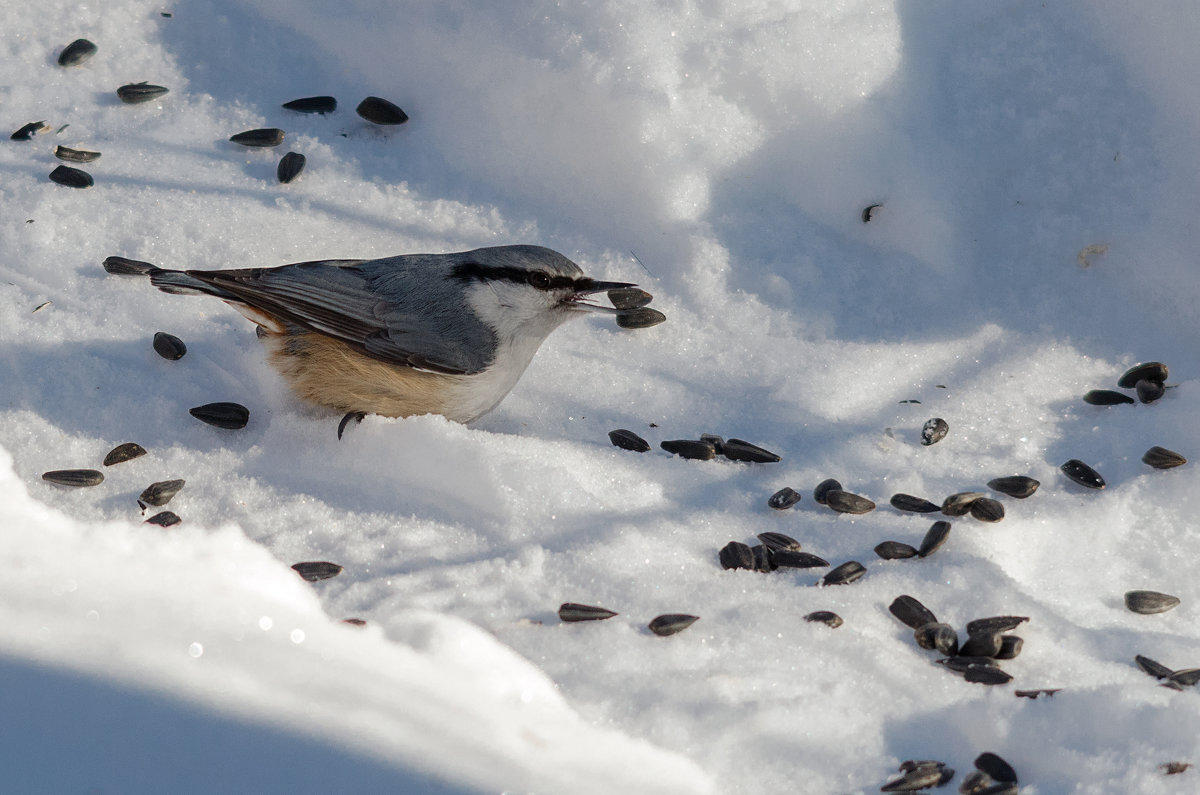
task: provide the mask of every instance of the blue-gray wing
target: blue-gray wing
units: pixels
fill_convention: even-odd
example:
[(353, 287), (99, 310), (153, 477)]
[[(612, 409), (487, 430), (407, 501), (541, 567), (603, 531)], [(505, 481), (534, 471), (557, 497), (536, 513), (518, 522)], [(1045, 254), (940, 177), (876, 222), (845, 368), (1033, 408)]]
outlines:
[(396, 257), (380, 260), (332, 260), (301, 263), (279, 267), (214, 271), (186, 271), (188, 275), (288, 324), (334, 337), (379, 360), (425, 370), (453, 374), (476, 374), (489, 365), (494, 344), (492, 332), (468, 311), (449, 289), (439, 268), (422, 268), (416, 258)]

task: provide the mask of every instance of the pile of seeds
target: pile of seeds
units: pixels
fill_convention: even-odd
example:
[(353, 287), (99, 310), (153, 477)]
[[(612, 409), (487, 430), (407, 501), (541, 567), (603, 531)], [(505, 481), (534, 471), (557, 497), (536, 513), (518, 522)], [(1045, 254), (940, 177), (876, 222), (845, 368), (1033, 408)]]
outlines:
[[(781, 457), (771, 451), (737, 438), (724, 439), (719, 436), (711, 434), (701, 434), (699, 439), (667, 440), (660, 442), (660, 447), (667, 452), (680, 457), (695, 460), (712, 460), (719, 455), (734, 461), (754, 463), (775, 463), (780, 461)], [(651, 448), (650, 444), (636, 433), (627, 429), (616, 429), (608, 434), (611, 443), (618, 448), (634, 452), (648, 452)]]
[(1012, 680), (1012, 676), (999, 668), (998, 661), (1015, 659), (1023, 648), (1023, 639), (1007, 633), (1030, 619), (1022, 616), (997, 616), (973, 620), (966, 625), (966, 640), (960, 644), (958, 634), (951, 625), (938, 621), (934, 613), (912, 596), (902, 595), (894, 599), (888, 610), (899, 620), (913, 630), (916, 644), (924, 649), (935, 650), (945, 656), (937, 662), (970, 682), (990, 685), (1005, 684)]

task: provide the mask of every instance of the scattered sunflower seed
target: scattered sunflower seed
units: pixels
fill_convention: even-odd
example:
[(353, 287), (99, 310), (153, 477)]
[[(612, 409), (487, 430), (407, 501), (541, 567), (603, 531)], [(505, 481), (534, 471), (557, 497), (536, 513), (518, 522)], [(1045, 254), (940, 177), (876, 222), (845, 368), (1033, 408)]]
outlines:
[(818, 581), (819, 585), (826, 586), (850, 584), (862, 578), (866, 574), (866, 569), (861, 563), (851, 560), (836, 567), (825, 575)]
[(1163, 771), (1165, 775), (1174, 775), (1183, 773), (1192, 766), (1191, 763), (1174, 761), (1159, 765), (1159, 769)]
[(296, 152), (287, 152), (280, 161), (277, 167), (277, 178), (279, 182), (285, 184), (289, 183), (299, 176), (306, 164), (306, 159), (304, 155)]
[(291, 566), (305, 581), (314, 582), (335, 577), (343, 571), (343, 567), (334, 563), (322, 561), (312, 561), (296, 563)]
[(984, 752), (974, 760), (974, 764), (977, 769), (982, 771), (996, 781), (1007, 784), (1014, 784), (1018, 782), (1017, 774), (1010, 764), (993, 752)]
[(119, 445), (111, 450), (105, 457), (103, 461), (103, 466), (110, 466), (137, 458), (146, 454), (147, 452), (143, 447), (136, 443), (132, 442), (128, 442)]
[(1171, 676), (1175, 671), (1150, 658), (1140, 655), (1135, 655), (1135, 662), (1139, 669), (1151, 676), (1157, 679), (1163, 679)]
[(830, 491), (837, 490), (842, 490), (842, 486), (839, 481), (831, 478), (823, 481), (814, 488), (813, 496), (815, 501), (819, 504), (826, 504), (826, 496)]
[(772, 550), (771, 559), (776, 567), (795, 568), (811, 568), (826, 567), (830, 565), (828, 561), (811, 553), (786, 549)]
[(991, 632), (978, 632), (970, 634), (965, 642), (960, 647), (958, 655), (968, 657), (982, 657), (995, 658), (1002, 648), (1002, 641), (999, 633)]
[(775, 563), (770, 549), (762, 544), (749, 547), (753, 558), (753, 568), (757, 571), (766, 573), (774, 570), (779, 567)]
[(1169, 682), (1179, 686), (1193, 686), (1200, 682), (1200, 668), (1190, 668), (1188, 669), (1182, 669), (1172, 672), (1167, 678)]
[(825, 624), (831, 628), (838, 628), (844, 623), (842, 618), (835, 613), (830, 611), (815, 611), (804, 616), (804, 620), (808, 622), (819, 623)]
[(154, 334), (152, 346), (156, 353), (165, 359), (173, 361), (178, 360), (186, 354), (187, 350), (186, 345), (177, 337), (168, 333), (159, 331)]
[(274, 147), (282, 143), (286, 134), (281, 128), (258, 128), (235, 134), (229, 138), (231, 142), (250, 147)]
[(178, 524), (182, 521), (180, 517), (172, 511), (167, 510), (158, 513), (146, 520), (145, 523), (154, 524), (163, 527), (170, 527)]
[(781, 457), (774, 453), (761, 447), (737, 438), (730, 438), (721, 444), (721, 454), (730, 460), (755, 463), (775, 463), (781, 461)]
[(40, 132), (49, 128), (45, 121), (29, 122), (10, 135), (10, 140), (30, 140)]
[(614, 308), (622, 310), (630, 310), (645, 306), (651, 302), (653, 298), (651, 294), (637, 287), (625, 287), (608, 290), (607, 295)]
[(769, 497), (767, 503), (770, 508), (781, 511), (792, 507), (798, 503), (801, 499), (801, 495), (796, 491), (790, 487), (784, 487)]
[(932, 418), (924, 424), (921, 433), (922, 445), (927, 446), (933, 445), (944, 438), (949, 431), (949, 427), (945, 420), (941, 418)]
[(972, 667), (983, 667), (998, 668), (999, 663), (990, 657), (968, 656), (959, 655), (954, 657), (949, 657), (937, 660), (937, 663), (957, 673), (962, 674)]
[(639, 308), (619, 311), (616, 316), (616, 322), (619, 327), (627, 329), (636, 329), (652, 327), (663, 322), (667, 319), (664, 313), (649, 307), (639, 307)]
[(1142, 403), (1147, 404), (1155, 401), (1162, 397), (1165, 392), (1165, 387), (1162, 382), (1143, 379), (1137, 382), (1135, 389), (1138, 398)]
[(1030, 477), (1024, 476), (1007, 476), (993, 479), (987, 483), (988, 487), (996, 491), (1018, 499), (1024, 499), (1032, 495), (1040, 487), (1040, 482)]
[(367, 625), (367, 621), (363, 619), (359, 618), (346, 618), (341, 621), (341, 623), (357, 627), (364, 627)]
[(1127, 404), (1132, 404), (1136, 402), (1133, 398), (1125, 394), (1110, 390), (1092, 390), (1083, 395), (1083, 400), (1091, 405), (1104, 406)]
[(101, 157), (101, 153), (90, 151), (73, 149), (59, 145), (56, 148), (54, 153), (56, 157), (62, 160), (70, 162), (85, 163), (95, 161)]
[(937, 622), (924, 625), (914, 630), (914, 639), (919, 646), (924, 649), (936, 650), (948, 657), (953, 657), (959, 654), (959, 642), (957, 632), (948, 624)]
[(1006, 660), (1015, 658), (1019, 655), (1023, 647), (1023, 639), (1014, 635), (1004, 635), (1000, 637), (1002, 642), (1000, 651), (995, 654), (994, 658), (1000, 660)]
[(836, 512), (852, 514), (863, 514), (871, 511), (876, 507), (874, 502), (865, 497), (838, 489), (831, 489), (823, 495), (825, 503)]
[(1014, 695), (1018, 697), (1028, 698), (1034, 701), (1042, 695), (1052, 698), (1054, 694), (1061, 691), (1061, 688), (1044, 688), (1042, 689), (1020, 690), (1014, 691)]
[(1003, 519), (1005, 515), (1003, 504), (996, 500), (988, 497), (983, 497), (970, 504), (970, 512), (973, 517), (981, 521), (992, 523), (997, 522)]
[(43, 480), (59, 485), (74, 487), (87, 487), (99, 485), (104, 479), (104, 475), (100, 471), (89, 469), (69, 469), (44, 472), (42, 476)]
[(1143, 455), (1142, 460), (1145, 464), (1157, 469), (1167, 469), (1183, 465), (1187, 463), (1187, 459), (1178, 453), (1159, 446), (1152, 447)]
[(723, 451), (724, 439), (720, 435), (704, 433), (699, 436), (700, 441), (707, 442), (712, 444), (717, 455), (721, 455)]
[(374, 96), (368, 96), (356, 108), (356, 113), (366, 120), (379, 125), (399, 125), (408, 121), (409, 117), (402, 109), (390, 101)]
[(744, 569), (753, 570), (755, 566), (754, 555), (749, 546), (741, 542), (731, 541), (719, 551), (719, 560), (724, 570), (737, 569)]
[(701, 460), (712, 460), (716, 454), (715, 448), (710, 442), (693, 440), (668, 440), (660, 442), (660, 446), (663, 450), (686, 459)]
[(800, 542), (793, 538), (784, 534), (776, 532), (765, 532), (757, 535), (757, 537), (761, 543), (773, 552), (785, 551), (792, 551), (797, 552), (801, 551), (801, 546)]
[(1106, 486), (1106, 482), (1098, 472), (1086, 464), (1076, 459), (1070, 459), (1059, 468), (1070, 480), (1084, 487), (1095, 489), (1102, 489)]
[(243, 428), (248, 424), (249, 412), (247, 408), (237, 403), (231, 402), (214, 402), (190, 409), (189, 412), (192, 416), (201, 421), (219, 428), (234, 430)]
[(59, 164), (49, 175), (49, 179), (57, 184), (79, 189), (91, 188), (94, 184), (94, 179), (90, 174), (80, 169)]
[(144, 490), (139, 497), (139, 502), (156, 507), (160, 507), (166, 504), (182, 489), (185, 484), (183, 478), (153, 483)]
[(558, 616), (562, 622), (575, 622), (603, 620), (619, 615), (615, 612), (604, 608), (574, 603), (564, 603), (559, 607)]
[(951, 529), (951, 523), (942, 520), (934, 522), (924, 537), (918, 549), (918, 557), (924, 558), (932, 554), (940, 548), (947, 540)]
[(1120, 378), (1117, 385), (1122, 388), (1135, 388), (1138, 381), (1143, 380), (1165, 382), (1168, 377), (1168, 369), (1166, 365), (1160, 362), (1150, 362), (1137, 365), (1125, 372)]
[(917, 549), (906, 543), (889, 540), (882, 542), (874, 547), (874, 551), (877, 556), (885, 560), (904, 559), (915, 557), (918, 553)]
[(910, 512), (923, 513), (931, 513), (940, 510), (939, 506), (925, 499), (904, 493), (896, 493), (890, 500), (890, 504), (898, 510)]
[(967, 682), (989, 685), (1001, 685), (1010, 682), (1014, 677), (999, 668), (985, 665), (974, 664), (969, 666), (963, 674)]
[(966, 631), (968, 635), (986, 632), (1002, 633), (1011, 631), (1021, 624), (1029, 620), (1029, 617), (1017, 616), (994, 616), (973, 620), (967, 624)]
[(1124, 601), (1126, 606), (1130, 611), (1141, 614), (1155, 614), (1169, 611), (1180, 604), (1180, 599), (1172, 595), (1149, 590), (1133, 590), (1124, 593)]
[(867, 223), (871, 221), (876, 213), (877, 210), (883, 206), (880, 204), (872, 204), (863, 209), (861, 214), (862, 222)]
[(155, 269), (156, 266), (147, 262), (134, 260), (116, 256), (109, 256), (103, 261), (103, 266), (107, 273), (118, 275), (144, 275)]
[(692, 625), (700, 617), (684, 614), (666, 614), (655, 617), (647, 627), (658, 636), (669, 636), (680, 632)]
[(938, 622), (936, 616), (916, 598), (908, 595), (900, 595), (889, 605), (889, 611), (904, 624), (915, 630), (927, 624)]
[(63, 49), (58, 58), (58, 65), (66, 67), (80, 65), (93, 56), (99, 50), (94, 43), (84, 38), (80, 38), (72, 42)]
[(334, 112), (337, 107), (336, 97), (328, 96), (316, 96), (297, 99), (282, 104), (282, 108), (304, 113), (315, 113), (322, 114)]
[(880, 792), (913, 792), (930, 788), (942, 786), (950, 781), (954, 774), (954, 769), (946, 768), (942, 763), (930, 764), (932, 765), (916, 766), (910, 770), (904, 772), (902, 776), (882, 786)]
[(941, 507), (942, 513), (949, 516), (963, 516), (970, 512), (971, 506), (974, 502), (987, 496), (981, 492), (960, 492), (949, 496), (945, 499)]
[(649, 443), (637, 434), (629, 430), (623, 429), (616, 429), (608, 434), (611, 443), (618, 448), (630, 451), (639, 452), (646, 452), (651, 449)]
[(118, 88), (116, 93), (121, 100), (128, 104), (136, 104), (151, 101), (169, 92), (168, 88), (143, 82), (135, 84), (127, 84)]

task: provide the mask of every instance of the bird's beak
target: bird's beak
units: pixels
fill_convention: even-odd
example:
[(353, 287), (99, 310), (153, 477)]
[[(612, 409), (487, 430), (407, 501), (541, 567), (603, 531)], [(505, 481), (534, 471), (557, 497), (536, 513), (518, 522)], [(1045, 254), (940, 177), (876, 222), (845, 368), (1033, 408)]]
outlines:
[(616, 313), (621, 311), (613, 307), (590, 303), (583, 300), (584, 296), (611, 290), (637, 286), (631, 283), (597, 281), (589, 278), (576, 279), (574, 290), (574, 294), (569, 301), (570, 308), (579, 310), (609, 313)]

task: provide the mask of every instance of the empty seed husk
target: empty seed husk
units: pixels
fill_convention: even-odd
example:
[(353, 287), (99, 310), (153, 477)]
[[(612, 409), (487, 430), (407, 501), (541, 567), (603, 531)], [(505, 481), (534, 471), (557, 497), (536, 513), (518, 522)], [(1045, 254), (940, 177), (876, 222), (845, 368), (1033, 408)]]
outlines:
[(801, 494), (790, 487), (784, 487), (770, 496), (767, 502), (769, 507), (775, 510), (785, 510), (794, 506), (801, 500)]
[(1170, 683), (1185, 687), (1195, 686), (1200, 680), (1200, 668), (1190, 668), (1188, 669), (1182, 669), (1172, 672), (1167, 678)]
[(830, 565), (828, 561), (816, 555), (806, 552), (787, 549), (772, 550), (771, 560), (776, 567), (793, 568), (813, 568), (826, 567)]
[(1148, 363), (1140, 364), (1126, 371), (1118, 381), (1118, 386), (1122, 388), (1134, 388), (1140, 380), (1156, 381), (1162, 383), (1168, 378), (1168, 369), (1166, 365), (1160, 362), (1150, 362)]
[(637, 434), (627, 429), (617, 429), (608, 433), (608, 437), (613, 445), (621, 449), (636, 452), (648, 452), (651, 448), (648, 442)]
[(889, 540), (882, 542), (874, 547), (874, 551), (877, 556), (886, 560), (905, 559), (915, 557), (918, 553), (917, 549), (906, 543)]
[(954, 773), (953, 769), (930, 765), (928, 766), (918, 766), (911, 770), (904, 772), (901, 777), (886, 784), (881, 787), (881, 792), (913, 792), (943, 785), (951, 779)]
[(987, 632), (1002, 633), (1011, 631), (1030, 618), (1019, 616), (994, 616), (973, 620), (967, 624), (966, 631), (968, 635)]
[(1184, 762), (1174, 761), (1159, 765), (1159, 769), (1162, 770), (1165, 775), (1175, 775), (1183, 773), (1192, 766), (1190, 763)]
[(282, 104), (282, 108), (304, 113), (315, 113), (322, 114), (334, 112), (337, 107), (336, 97), (328, 96), (315, 96), (297, 99)]
[(668, 318), (661, 312), (649, 307), (641, 307), (636, 309), (626, 310), (620, 310), (616, 315), (616, 322), (619, 327), (627, 329), (638, 329), (651, 327), (664, 322)]
[(776, 532), (765, 532), (757, 535), (758, 540), (765, 546), (773, 552), (784, 551), (784, 550), (797, 552), (801, 551), (801, 545), (799, 541), (787, 535)]
[(865, 575), (866, 569), (861, 563), (852, 560), (842, 564), (832, 570), (822, 577), (818, 584), (826, 586), (849, 584), (858, 580)]
[(995, 654), (994, 658), (1000, 660), (1006, 660), (1015, 658), (1019, 655), (1023, 647), (1023, 639), (1018, 636), (1012, 635), (1004, 635), (1000, 637), (1002, 642), (1000, 651)]
[(835, 490), (842, 490), (842, 486), (839, 481), (831, 478), (822, 481), (814, 489), (813, 496), (815, 501), (819, 504), (826, 504), (826, 497), (829, 492)]
[(54, 153), (56, 157), (62, 160), (70, 162), (85, 163), (95, 161), (101, 157), (101, 153), (90, 151), (73, 149), (59, 145), (56, 148)]
[(1165, 387), (1162, 382), (1143, 379), (1137, 382), (1135, 386), (1135, 390), (1139, 400), (1144, 404), (1153, 402), (1162, 397), (1165, 391)]
[(374, 96), (370, 96), (361, 101), (356, 108), (356, 113), (361, 117), (373, 123), (381, 125), (398, 125), (407, 122), (409, 117), (402, 109), (390, 101)]
[(1088, 465), (1076, 459), (1070, 459), (1059, 468), (1070, 480), (1084, 487), (1095, 489), (1104, 489), (1107, 483), (1098, 472)]
[(824, 494), (825, 504), (836, 512), (852, 514), (863, 514), (871, 511), (876, 507), (874, 502), (865, 497), (838, 489), (832, 489)]
[(934, 522), (924, 537), (918, 549), (918, 557), (924, 558), (932, 554), (940, 548), (947, 540), (951, 529), (951, 523), (943, 520), (939, 520)]
[(183, 357), (187, 351), (186, 345), (177, 337), (168, 333), (159, 331), (155, 333), (152, 344), (153, 348), (158, 355), (165, 359), (174, 361)]
[(700, 617), (684, 614), (666, 614), (655, 617), (647, 627), (658, 636), (669, 636), (680, 632), (687, 628), (697, 621)]
[(943, 418), (930, 418), (924, 425), (921, 432), (921, 441), (923, 446), (929, 446), (934, 444), (941, 440), (947, 435), (949, 428), (948, 424)]
[(749, 546), (741, 542), (731, 541), (719, 551), (719, 560), (724, 570), (737, 569), (754, 570), (754, 555)]
[(238, 133), (228, 138), (231, 142), (250, 147), (273, 147), (282, 143), (286, 132), (278, 128), (259, 128)]
[(604, 620), (619, 615), (615, 612), (604, 608), (574, 603), (563, 603), (558, 610), (558, 616), (562, 622), (575, 622)]
[(925, 625), (938, 622), (936, 616), (916, 598), (909, 595), (900, 595), (889, 605), (889, 611), (904, 624), (915, 630)]
[(636, 287), (624, 287), (607, 290), (607, 296), (615, 309), (630, 310), (645, 306), (653, 300), (653, 296), (646, 291)]
[(335, 577), (343, 571), (343, 567), (335, 563), (323, 561), (298, 562), (291, 566), (305, 581), (314, 582)]
[(87, 487), (99, 485), (104, 479), (104, 475), (99, 471), (91, 469), (68, 469), (43, 472), (42, 479), (58, 485), (73, 487)]
[(94, 184), (94, 180), (91, 175), (84, 171), (70, 166), (58, 165), (49, 175), (49, 179), (57, 184), (79, 189), (91, 188)]
[(1052, 696), (1063, 689), (1060, 688), (1044, 688), (1040, 689), (1018, 690), (1014, 691), (1014, 695), (1018, 697), (1028, 698), (1034, 701), (1042, 695), (1049, 697), (1054, 697)]
[(233, 430), (244, 428), (248, 424), (249, 412), (247, 408), (237, 403), (229, 402), (215, 402), (192, 408), (188, 411), (192, 416), (201, 421), (219, 428)]
[(710, 442), (693, 440), (668, 440), (660, 442), (660, 446), (663, 450), (686, 459), (701, 460), (711, 460), (717, 455), (714, 447)]
[(876, 213), (877, 210), (883, 206), (880, 204), (872, 204), (863, 209), (861, 214), (862, 222), (867, 223), (871, 221)]
[(1091, 405), (1104, 406), (1127, 404), (1132, 404), (1136, 402), (1135, 399), (1125, 394), (1111, 390), (1092, 390), (1083, 395), (1083, 400)]
[(808, 622), (825, 624), (831, 628), (835, 628), (839, 627), (844, 623), (842, 618), (835, 613), (830, 611), (815, 611), (804, 616), (804, 620)]
[(135, 84), (127, 84), (118, 88), (116, 93), (121, 100), (128, 104), (136, 104), (151, 101), (169, 92), (169, 88), (142, 82)]
[(1169, 611), (1180, 604), (1180, 599), (1172, 595), (1150, 590), (1133, 590), (1125, 593), (1124, 598), (1125, 605), (1130, 611), (1141, 614), (1155, 614)]
[(303, 170), (306, 164), (306, 159), (304, 155), (296, 152), (287, 152), (280, 161), (277, 168), (277, 177), (279, 182), (286, 184), (294, 180)]
[(996, 478), (988, 482), (988, 487), (996, 491), (1018, 499), (1024, 499), (1032, 495), (1040, 487), (1040, 482), (1030, 477), (1017, 475)]
[(898, 510), (909, 512), (924, 513), (931, 513), (940, 510), (939, 506), (926, 499), (903, 493), (897, 493), (892, 496), (889, 503)]
[(157, 268), (152, 263), (116, 256), (109, 256), (103, 261), (103, 266), (107, 273), (118, 275), (144, 275)]
[(967, 639), (960, 647), (959, 652), (960, 656), (994, 658), (1000, 651), (1002, 647), (1002, 641), (999, 633), (991, 632), (976, 632), (969, 635)]
[(970, 512), (971, 506), (974, 502), (987, 496), (981, 492), (960, 492), (949, 496), (945, 499), (941, 507), (942, 513), (949, 516), (963, 516)]
[(1001, 783), (1010, 784), (1018, 783), (1017, 773), (1010, 764), (993, 752), (984, 752), (974, 760), (974, 764), (977, 769), (982, 771), (996, 781)]
[(147, 451), (143, 447), (136, 443), (132, 442), (128, 442), (119, 445), (111, 450), (105, 457), (103, 461), (103, 466), (110, 466), (121, 463), (146, 455)]
[(41, 131), (49, 128), (45, 121), (29, 122), (10, 135), (10, 140), (30, 140)]
[(721, 444), (721, 454), (730, 460), (754, 463), (775, 463), (781, 461), (781, 457), (770, 451), (741, 439), (731, 438)]
[(185, 484), (183, 478), (153, 483), (144, 490), (139, 497), (139, 502), (156, 507), (160, 507), (166, 504), (182, 489)]
[(997, 522), (1003, 519), (1005, 515), (1005, 510), (1002, 504), (993, 498), (983, 497), (971, 503), (970, 510), (971, 515), (978, 520), (991, 523)]
[(1150, 658), (1140, 655), (1136, 655), (1135, 662), (1140, 670), (1157, 679), (1163, 679), (1170, 676), (1174, 671), (1166, 666)]
[(1167, 469), (1176, 467), (1187, 463), (1187, 459), (1180, 454), (1165, 448), (1158, 446), (1151, 447), (1143, 456), (1142, 461), (1146, 464), (1157, 469)]
[(97, 51), (97, 46), (92, 42), (86, 39), (81, 38), (72, 42), (63, 49), (58, 58), (58, 65), (66, 67), (80, 65), (93, 56)]
[(962, 673), (967, 682), (988, 685), (1001, 685), (1010, 682), (1014, 677), (1001, 669), (996, 667), (975, 664), (970, 666)]
[(166, 510), (155, 514), (145, 521), (145, 523), (157, 525), (163, 527), (170, 527), (178, 524), (182, 521), (180, 517), (172, 511)]

